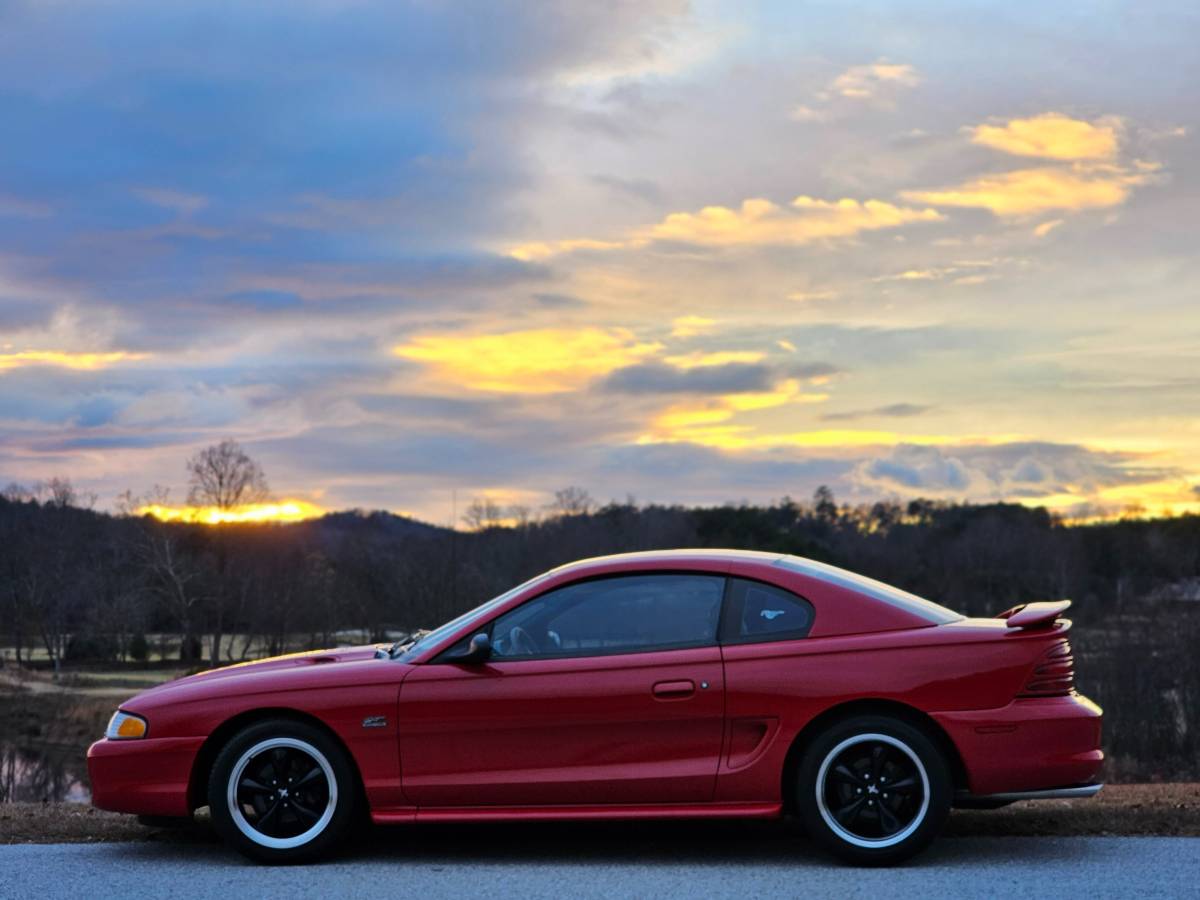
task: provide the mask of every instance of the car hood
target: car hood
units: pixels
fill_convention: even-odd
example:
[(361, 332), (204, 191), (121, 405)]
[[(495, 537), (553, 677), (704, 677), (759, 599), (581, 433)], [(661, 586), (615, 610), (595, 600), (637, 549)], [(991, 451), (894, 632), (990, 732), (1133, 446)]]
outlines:
[(265, 671), (335, 663), (355, 662), (375, 659), (378, 650), (386, 649), (386, 645), (365, 645), (361, 646), (318, 650), (304, 651), (235, 664), (190, 676), (183, 680), (198, 681), (237, 676)]
[(225, 667), (188, 676), (165, 683), (138, 694), (135, 699), (157, 699), (164, 694), (193, 696), (199, 693), (209, 694), (225, 690), (237, 690), (263, 681), (262, 677), (271, 674), (284, 675), (295, 673), (325, 671), (342, 673), (343, 678), (350, 667), (356, 669), (366, 663), (388, 661), (378, 659), (378, 650), (386, 650), (386, 645), (366, 645), (361, 646), (300, 652), (230, 665)]

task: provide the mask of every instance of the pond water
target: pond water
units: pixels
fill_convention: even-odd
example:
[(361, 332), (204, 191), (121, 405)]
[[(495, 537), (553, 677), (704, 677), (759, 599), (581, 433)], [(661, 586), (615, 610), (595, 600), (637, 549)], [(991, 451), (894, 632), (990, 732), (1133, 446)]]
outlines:
[(0, 802), (61, 802), (86, 803), (90, 801), (90, 793), (86, 773), (86, 763), (77, 749), (50, 745), (39, 746), (35, 744), (22, 746), (0, 742)]

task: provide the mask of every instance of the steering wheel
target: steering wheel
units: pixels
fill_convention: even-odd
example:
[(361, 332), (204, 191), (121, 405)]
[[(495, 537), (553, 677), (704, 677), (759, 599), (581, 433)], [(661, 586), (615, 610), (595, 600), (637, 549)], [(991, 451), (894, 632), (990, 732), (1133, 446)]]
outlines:
[(526, 655), (537, 655), (539, 652), (539, 647), (533, 638), (526, 630), (519, 626), (514, 626), (509, 633), (509, 639), (513, 655), (525, 656)]

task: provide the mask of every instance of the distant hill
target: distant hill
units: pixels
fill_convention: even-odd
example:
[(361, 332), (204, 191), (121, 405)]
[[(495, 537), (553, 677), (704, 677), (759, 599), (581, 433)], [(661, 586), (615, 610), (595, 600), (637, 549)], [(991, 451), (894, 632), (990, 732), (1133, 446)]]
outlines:
[(450, 529), (430, 524), (408, 517), (381, 510), (369, 511), (358, 509), (329, 513), (318, 519), (303, 523), (323, 531), (346, 533), (369, 533), (393, 538), (434, 537), (450, 533)]

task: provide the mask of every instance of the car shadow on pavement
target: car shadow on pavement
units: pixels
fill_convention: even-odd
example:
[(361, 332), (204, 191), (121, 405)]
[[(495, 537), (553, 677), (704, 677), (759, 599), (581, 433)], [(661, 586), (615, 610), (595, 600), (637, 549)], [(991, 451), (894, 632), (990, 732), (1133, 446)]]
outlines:
[[(828, 865), (837, 861), (808, 838), (797, 823), (774, 821), (488, 823), (484, 824), (428, 824), (417, 826), (362, 827), (329, 862), (375, 861), (433, 866), (470, 864), (583, 865), (664, 865), (715, 866)], [(907, 866), (935, 865), (949, 867), (970, 866), (1012, 859), (1015, 840), (1019, 840), (1022, 866), (1057, 865), (1063, 863), (1065, 839), (1027, 837), (942, 837)], [(205, 823), (191, 827), (151, 832), (144, 843), (109, 845), (114, 854), (160, 860), (209, 858), (237, 864), (244, 859), (225, 847)], [(1072, 841), (1071, 852), (1085, 855), (1098, 852), (1085, 841)]]

